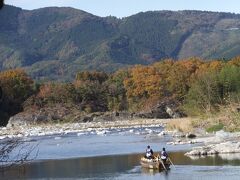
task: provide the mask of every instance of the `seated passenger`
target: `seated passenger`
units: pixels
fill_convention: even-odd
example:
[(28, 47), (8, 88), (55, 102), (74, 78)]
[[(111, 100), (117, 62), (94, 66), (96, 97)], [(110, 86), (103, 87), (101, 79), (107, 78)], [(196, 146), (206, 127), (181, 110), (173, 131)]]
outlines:
[(146, 151), (146, 153), (145, 158), (150, 159), (154, 158), (153, 157), (153, 151), (148, 144)]

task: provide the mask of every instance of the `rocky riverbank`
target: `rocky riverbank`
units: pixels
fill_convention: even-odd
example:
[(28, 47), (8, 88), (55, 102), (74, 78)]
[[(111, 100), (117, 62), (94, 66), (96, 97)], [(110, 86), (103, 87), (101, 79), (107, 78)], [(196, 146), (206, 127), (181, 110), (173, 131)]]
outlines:
[(63, 104), (55, 104), (55, 106), (49, 106), (38, 108), (33, 107), (26, 109), (22, 112), (15, 115), (10, 118), (6, 127), (0, 129), (0, 139), (8, 137), (15, 137), (36, 136), (58, 134), (62, 134), (66, 133), (75, 132), (85, 131), (89, 129), (100, 129), (125, 127), (146, 126), (163, 126), (171, 120), (171, 118), (177, 118), (181, 120), (179, 121), (184, 121), (185, 118), (178, 118), (183, 116), (174, 105), (173, 101), (165, 103), (160, 103), (150, 110), (145, 112), (137, 112), (133, 113), (127, 112), (101, 112), (87, 113), (81, 110), (78, 106)]
[(186, 155), (192, 157), (197, 157), (211, 155), (221, 154), (225, 154), (240, 153), (240, 141), (239, 143), (240, 137), (240, 132), (234, 133), (225, 132), (222, 130), (217, 132), (216, 132), (214, 136), (198, 138), (195, 139), (194, 142), (202, 143), (204, 144), (203, 146), (195, 147), (190, 151), (185, 154)]
[(57, 103), (53, 105), (49, 105), (41, 107), (37, 107), (33, 106), (25, 108), (23, 112), (18, 113), (10, 118), (8, 122), (7, 127), (14, 127), (34, 125), (57, 123), (69, 123), (67, 122), (76, 123), (97, 122), (102, 121), (100, 122), (113, 121), (123, 121), (128, 120), (130, 121), (136, 119), (163, 119), (180, 118), (186, 116), (178, 109), (179, 105), (176, 102), (168, 100), (170, 101), (159, 102), (154, 106), (145, 110), (137, 112), (120, 111), (120, 112), (112, 111), (94, 112), (90, 113), (83, 111), (79, 105)]
[(168, 123), (169, 119), (132, 119), (130, 120), (106, 121), (98, 121), (82, 123), (60, 123), (52, 124), (54, 123), (48, 124), (29, 125), (19, 126), (9, 126), (1, 128), (0, 129), (0, 139), (9, 138), (19, 137), (38, 136), (50, 135), (61, 134), (76, 133), (80, 133), (84, 131), (90, 131), (95, 130), (103, 133), (106, 129), (121, 128), (127, 128), (148, 127), (161, 126), (163, 127)]

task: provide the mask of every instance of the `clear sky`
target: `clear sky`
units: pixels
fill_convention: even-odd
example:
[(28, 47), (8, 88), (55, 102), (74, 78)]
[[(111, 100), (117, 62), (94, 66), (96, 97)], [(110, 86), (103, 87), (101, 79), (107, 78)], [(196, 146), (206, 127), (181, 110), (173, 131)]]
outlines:
[(222, 12), (229, 12), (240, 13), (240, 0), (5, 0), (5, 4), (8, 4), (23, 8), (24, 9), (36, 9), (42, 7), (57, 6), (61, 7), (63, 6), (68, 7), (72, 7), (86, 11), (95, 15), (102, 16), (106, 16), (110, 15), (120, 17), (125, 17), (142, 11), (155, 10), (204, 10)]

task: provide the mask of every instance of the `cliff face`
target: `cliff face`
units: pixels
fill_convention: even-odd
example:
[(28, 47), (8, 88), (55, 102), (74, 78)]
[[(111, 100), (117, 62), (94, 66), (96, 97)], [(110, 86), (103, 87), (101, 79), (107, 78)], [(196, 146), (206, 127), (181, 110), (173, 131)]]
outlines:
[(230, 58), (239, 54), (240, 50), (240, 15), (225, 13), (206, 12), (198, 11), (158, 11), (141, 13), (121, 19), (113, 17), (98, 17), (83, 11), (71, 8), (45, 8), (29, 11), (6, 5), (0, 12), (1, 21), (0, 32), (0, 70), (19, 67), (25, 68), (29, 74), (36, 79), (41, 79), (45, 78), (49, 79), (68, 80), (73, 78), (77, 71), (82, 70), (96, 70), (113, 71), (119, 68), (129, 66), (135, 64), (149, 64), (164, 58), (172, 58), (179, 59), (197, 56), (204, 58)]

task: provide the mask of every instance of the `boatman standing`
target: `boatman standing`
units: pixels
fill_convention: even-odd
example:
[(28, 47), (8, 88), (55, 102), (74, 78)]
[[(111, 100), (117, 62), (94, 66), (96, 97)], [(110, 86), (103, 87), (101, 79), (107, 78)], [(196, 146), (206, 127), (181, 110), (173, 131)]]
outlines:
[(153, 157), (153, 151), (148, 144), (146, 151), (146, 153), (145, 157), (148, 159), (152, 159)]
[(168, 155), (165, 149), (166, 148), (163, 148), (160, 156), (162, 161), (163, 161), (165, 164), (168, 157)]

